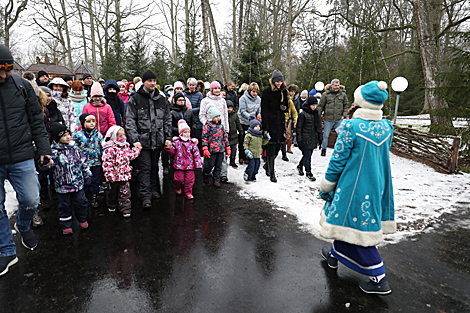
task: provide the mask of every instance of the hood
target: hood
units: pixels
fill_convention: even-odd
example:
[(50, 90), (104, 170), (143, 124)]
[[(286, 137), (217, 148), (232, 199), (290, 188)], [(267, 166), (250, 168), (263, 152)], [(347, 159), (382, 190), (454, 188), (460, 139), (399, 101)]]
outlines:
[(286, 89), (287, 89), (287, 85), (286, 85), (285, 81), (283, 81), (281, 86), (280, 89), (277, 89), (277, 88), (274, 84), (270, 78), (269, 81), (271, 88), (272, 91), (278, 91), (278, 90), (282, 91)]
[(216, 96), (211, 93), (213, 92), (208, 92), (207, 94), (207, 98), (211, 99), (212, 100), (218, 100), (223, 99), (222, 96), (222, 94), (219, 94), (219, 96)]
[(318, 111), (316, 110), (312, 110), (308, 104), (308, 103), (306, 100), (302, 105), (302, 110), (310, 114), (313, 114)]
[(170, 109), (174, 111), (181, 112), (185, 112), (187, 109), (186, 102), (185, 105), (181, 106), (174, 103), (172, 103)]
[(105, 84), (103, 90), (106, 96), (107, 92), (107, 90), (111, 87), (115, 89), (116, 89), (116, 94), (118, 93), (120, 89), (116, 81), (112, 79), (109, 79)]

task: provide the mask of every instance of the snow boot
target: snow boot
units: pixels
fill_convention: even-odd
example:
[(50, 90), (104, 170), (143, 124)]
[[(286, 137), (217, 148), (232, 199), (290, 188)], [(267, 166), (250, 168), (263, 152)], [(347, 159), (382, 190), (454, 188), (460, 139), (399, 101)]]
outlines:
[(301, 177), (302, 176), (304, 175), (303, 166), (299, 164), (297, 167), (298, 173)]
[(316, 181), (316, 179), (311, 172), (307, 172), (306, 175), (307, 178), (312, 181)]

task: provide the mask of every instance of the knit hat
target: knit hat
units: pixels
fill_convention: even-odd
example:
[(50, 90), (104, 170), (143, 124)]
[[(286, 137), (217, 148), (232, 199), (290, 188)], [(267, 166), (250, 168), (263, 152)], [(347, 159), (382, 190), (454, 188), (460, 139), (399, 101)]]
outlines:
[(230, 100), (226, 100), (226, 106), (229, 107), (234, 107), (233, 102)]
[(65, 83), (66, 82), (72, 80), (73, 82), (73, 80), (72, 76), (68, 75), (67, 74), (64, 78)]
[(312, 96), (316, 95), (317, 91), (316, 93), (316, 89), (312, 89), (309, 93), (310, 96)]
[(178, 132), (181, 136), (181, 133), (185, 130), (190, 130), (190, 128), (184, 119), (180, 119), (178, 122)]
[(212, 120), (214, 117), (222, 115), (221, 114), (221, 112), (215, 107), (210, 107), (208, 110), (209, 118)]
[(148, 69), (144, 71), (142, 78), (142, 82), (144, 82), (151, 79), (155, 79), (156, 81), (156, 77), (157, 78), (155, 73), (149, 69)]
[(68, 88), (70, 87), (63, 79), (59, 77), (55, 77), (50, 83), (49, 81), (48, 87), (51, 88), (54, 86), (52, 85), (61, 85)]
[(357, 88), (354, 93), (354, 99), (356, 104), (363, 108), (378, 110), (382, 109), (383, 103), (388, 99), (388, 93), (386, 90), (388, 86), (386, 82), (382, 81), (372, 81), (368, 83)]
[(126, 87), (126, 84), (124, 82), (121, 81), (117, 82), (117, 83), (119, 87), (123, 86), (121, 87)]
[(318, 101), (316, 97), (308, 97), (307, 102), (307, 103), (309, 106), (312, 105), (317, 105), (318, 103)]
[(183, 78), (179, 78), (178, 81), (182, 83), (184, 85), (186, 83), (184, 79)]
[(93, 84), (91, 90), (90, 96), (92, 97), (97, 96), (104, 96), (104, 93), (100, 83), (96, 82), (93, 82)]
[(164, 90), (165, 93), (168, 93), (169, 91), (174, 90), (173, 86), (171, 85), (167, 85)]
[(49, 76), (47, 72), (42, 70), (41, 69), (38, 73), (38, 78), (44, 76), (44, 75)]
[(221, 86), (219, 82), (215, 81), (213, 81), (210, 85), (210, 91), (214, 90), (212, 89), (219, 87), (217, 88), (221, 88)]
[(56, 122), (52, 122), (50, 125), (50, 131), (51, 137), (50, 139), (56, 141), (54, 142), (59, 143), (61, 137), (65, 135), (67, 132), (70, 133), (66, 126)]
[(9, 70), (13, 70), (14, 64), (14, 63), (13, 57), (10, 50), (4, 45), (0, 45), (0, 69)]
[(52, 94), (52, 90), (49, 88), (45, 86), (39, 86), (40, 89), (45, 93), (49, 93), (50, 95)]
[(256, 119), (252, 119), (250, 122), (249, 127), (253, 129), (258, 125), (260, 125), (261, 127), (261, 125), (260, 121)]
[(271, 81), (274, 83), (280, 81), (284, 81), (284, 78), (282, 74), (279, 70), (274, 70), (273, 74), (272, 75)]
[(117, 141), (117, 134), (122, 127), (120, 126), (114, 125), (109, 128), (102, 142), (102, 145), (103, 149), (107, 148), (113, 145), (113, 141)]
[(176, 88), (180, 88), (184, 89), (184, 86), (182, 82), (178, 81), (175, 82), (173, 87)]
[(185, 98), (184, 94), (180, 92), (180, 93), (175, 94), (173, 98), (173, 103), (176, 104), (177, 100), (177, 99), (182, 97)]
[(83, 80), (90, 77), (92, 78), (92, 75), (89, 73), (84, 73), (82, 77)]
[(93, 119), (95, 119), (94, 115), (87, 113), (82, 113), (79, 117), (80, 123), (83, 129), (84, 127), (85, 129), (85, 125), (84, 125), (86, 121)]
[(301, 93), (301, 98), (307, 98), (308, 96), (308, 91), (307, 90), (303, 90)]
[(105, 80), (103, 78), (99, 78), (98, 81), (100, 83), (105, 83)]

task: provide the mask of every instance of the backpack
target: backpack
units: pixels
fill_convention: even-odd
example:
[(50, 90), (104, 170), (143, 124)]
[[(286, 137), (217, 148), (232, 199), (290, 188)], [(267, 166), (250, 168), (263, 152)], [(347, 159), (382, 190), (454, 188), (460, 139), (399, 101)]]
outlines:
[(28, 116), (28, 120), (30, 123), (34, 120), (33, 119), (30, 107), (29, 106), (29, 99), (27, 95), (26, 89), (20, 76), (14, 73), (13, 72), (11, 76), (15, 85), (18, 90), (18, 91), (23, 97), (25, 101), (25, 108)]

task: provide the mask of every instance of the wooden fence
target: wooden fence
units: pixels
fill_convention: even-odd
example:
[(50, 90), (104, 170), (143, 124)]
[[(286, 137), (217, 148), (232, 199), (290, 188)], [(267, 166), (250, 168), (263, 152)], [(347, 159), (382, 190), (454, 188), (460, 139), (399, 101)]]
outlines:
[[(391, 151), (396, 154), (414, 159), (421, 162), (425, 161), (432, 166), (448, 173), (452, 173), (456, 171), (457, 167), (458, 155), (461, 139), (460, 137), (439, 135), (424, 132), (408, 127), (402, 127), (394, 125), (394, 134)], [(332, 130), (329, 137), (328, 143), (328, 147), (334, 148), (337, 137), (336, 131)]]
[(392, 145), (392, 152), (398, 152), (414, 158), (419, 161), (424, 160), (430, 162), (445, 172), (452, 173), (456, 171), (457, 167), (458, 155), (461, 139), (460, 137), (454, 136), (437, 135), (420, 131), (411, 127), (402, 127), (394, 125), (394, 135)]

